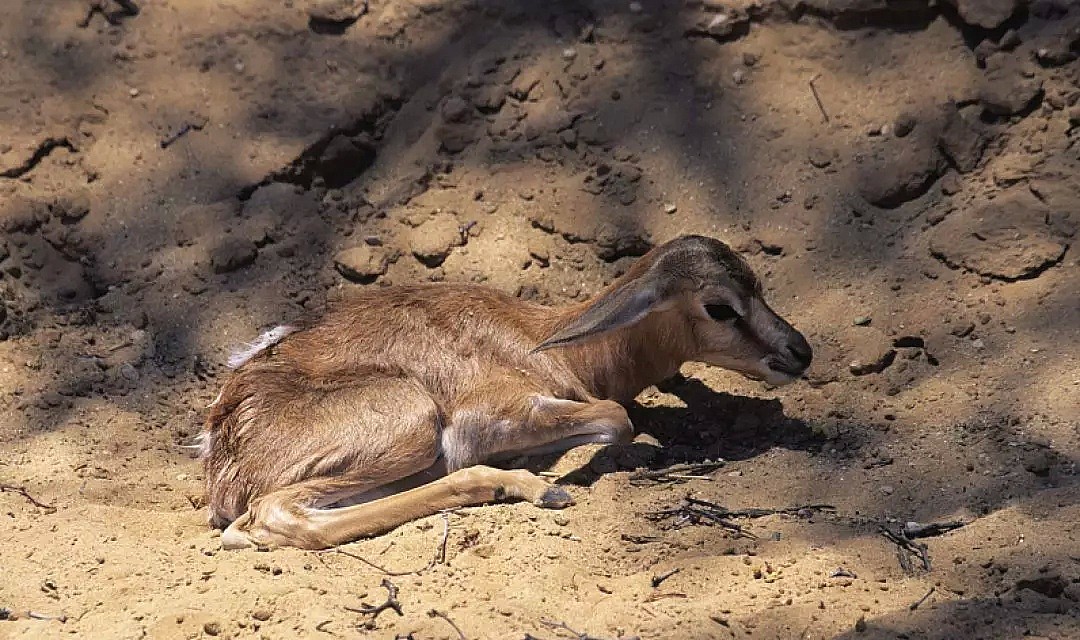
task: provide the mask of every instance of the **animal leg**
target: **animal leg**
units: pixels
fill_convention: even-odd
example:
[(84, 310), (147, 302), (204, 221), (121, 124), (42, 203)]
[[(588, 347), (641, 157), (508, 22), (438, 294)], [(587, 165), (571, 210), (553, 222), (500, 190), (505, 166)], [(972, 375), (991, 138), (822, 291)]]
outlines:
[(425, 485), (391, 496), (353, 506), (325, 509), (313, 507), (323, 496), (343, 492), (342, 479), (315, 480), (284, 488), (260, 498), (243, 516), (232, 523), (222, 534), (223, 547), (230, 549), (252, 546), (290, 546), (308, 549), (320, 549), (387, 532), (407, 522), (436, 513), (441, 510), (482, 504), (508, 499), (523, 499), (542, 507), (561, 508), (573, 504), (572, 499), (564, 489), (551, 485), (532, 473), (522, 470), (505, 470), (476, 466), (459, 470)]
[(442, 446), (450, 467), (456, 468), (479, 462), (500, 460), (523, 455), (535, 455), (568, 450), (577, 446), (593, 443), (611, 444), (629, 441), (633, 435), (633, 426), (624, 408), (616, 402), (608, 400), (574, 401), (536, 394), (519, 398), (512, 407), (468, 410), (456, 412), (442, 438)]

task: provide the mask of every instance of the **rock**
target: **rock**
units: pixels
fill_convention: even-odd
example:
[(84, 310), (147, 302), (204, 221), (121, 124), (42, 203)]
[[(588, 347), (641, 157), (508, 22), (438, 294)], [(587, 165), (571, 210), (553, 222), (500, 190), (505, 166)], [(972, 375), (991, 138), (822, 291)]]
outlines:
[(869, 316), (856, 316), (852, 321), (853, 326), (866, 326), (870, 325), (872, 320)]
[(389, 255), (380, 247), (373, 247), (366, 244), (341, 251), (334, 256), (334, 264), (339, 273), (350, 281), (366, 284), (372, 283), (380, 276), (387, 272), (389, 263)]
[(967, 24), (987, 29), (995, 29), (1007, 21), (1013, 14), (1020, 4), (1020, 0), (946, 0), (951, 4), (955, 6), (962, 20)]
[(749, 27), (750, 17), (747, 12), (737, 9), (725, 9), (718, 7), (719, 11), (715, 12), (707, 11), (701, 14), (685, 31), (685, 35), (692, 37), (708, 37), (720, 41), (730, 40), (745, 34)]
[(942, 109), (945, 113), (944, 124), (938, 138), (938, 145), (959, 172), (964, 173), (972, 171), (978, 164), (987, 145), (988, 140), (979, 126), (965, 118), (963, 114), (952, 105), (947, 105)]
[(463, 242), (457, 221), (451, 216), (441, 216), (433, 220), (428, 221), (411, 231), (409, 235), (411, 251), (416, 258), (430, 269), (440, 266), (449, 255), (453, 247), (460, 246)]
[(249, 266), (255, 261), (258, 251), (254, 243), (245, 239), (231, 238), (226, 240), (211, 252), (211, 264), (214, 272), (220, 274), (231, 272)]
[(66, 224), (70, 224), (78, 222), (88, 214), (90, 210), (90, 200), (87, 194), (81, 190), (70, 195), (58, 198), (54, 203), (52, 207), (53, 212)]
[(440, 143), (440, 150), (449, 153), (454, 154), (459, 153), (474, 143), (479, 137), (475, 129), (471, 126), (459, 124), (443, 124), (435, 128), (435, 135)]
[(1012, 64), (1003, 64), (987, 71), (982, 78), (978, 92), (978, 99), (986, 111), (996, 116), (1007, 116), (1023, 113), (1036, 106), (1043, 93), (1041, 80), (1025, 77)]
[(811, 165), (817, 168), (826, 168), (832, 163), (834, 158), (832, 152), (818, 145), (813, 145), (808, 152), (808, 160)]
[(479, 110), (487, 114), (493, 114), (499, 111), (505, 103), (508, 91), (504, 85), (487, 85), (475, 93), (472, 97), (472, 104)]
[(930, 241), (930, 253), (952, 268), (961, 268), (989, 277), (1010, 281), (1035, 277), (1062, 259), (1068, 246), (1064, 240), (1052, 232), (1052, 228), (1047, 222), (1052, 216), (1052, 211), (1025, 188), (1013, 188), (979, 207), (969, 207), (955, 212), (934, 228)]
[(677, 206), (673, 203), (665, 203), (663, 207), (664, 212), (669, 215), (673, 214), (677, 212)]
[(461, 123), (466, 122), (470, 118), (472, 111), (472, 106), (464, 99), (458, 96), (451, 96), (442, 104), (441, 113), (444, 121), (454, 123)]
[(863, 164), (859, 171), (859, 192), (866, 201), (878, 207), (893, 208), (924, 194), (941, 174), (945, 167), (944, 159), (933, 140), (926, 136), (921, 140), (914, 140), (917, 135), (900, 140), (891, 141), (880, 153)]
[(367, 12), (368, 4), (367, 0), (312, 0), (307, 9), (307, 14), (309, 18), (309, 24), (314, 31), (321, 32), (324, 28), (336, 32), (352, 24)]
[(893, 125), (893, 132), (896, 137), (903, 138), (913, 131), (917, 123), (915, 116), (909, 113), (902, 113), (897, 118)]
[(252, 612), (252, 617), (256, 620), (261, 621), (265, 621), (270, 620), (271, 614), (268, 610), (264, 609), (257, 609)]

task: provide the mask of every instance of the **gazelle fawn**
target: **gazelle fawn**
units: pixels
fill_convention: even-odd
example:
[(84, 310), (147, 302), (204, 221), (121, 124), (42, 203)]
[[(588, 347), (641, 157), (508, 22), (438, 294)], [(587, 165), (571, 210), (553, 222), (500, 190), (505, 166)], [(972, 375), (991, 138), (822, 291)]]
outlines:
[(291, 546), (315, 550), (386, 532), (406, 522), (445, 509), (520, 498), (542, 507), (561, 508), (573, 504), (568, 492), (525, 470), (504, 470), (480, 465), (503, 458), (566, 450), (583, 444), (628, 442), (634, 430), (623, 406), (645, 388), (675, 374), (685, 361), (701, 361), (780, 386), (799, 377), (811, 363), (812, 350), (802, 335), (769, 308), (749, 264), (720, 241), (701, 236), (684, 236), (651, 250), (593, 300), (561, 308), (549, 308), (479, 286), (439, 284), (367, 289), (328, 308), (323, 315), (272, 330), (230, 363), (236, 366), (209, 412), (202, 441), (211, 525), (223, 528), (224, 548)]

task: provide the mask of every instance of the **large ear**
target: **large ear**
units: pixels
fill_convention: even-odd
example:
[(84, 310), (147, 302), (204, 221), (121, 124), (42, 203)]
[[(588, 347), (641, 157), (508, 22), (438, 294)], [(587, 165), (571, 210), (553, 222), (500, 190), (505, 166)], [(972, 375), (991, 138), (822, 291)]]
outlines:
[(596, 335), (608, 332), (635, 324), (669, 300), (672, 288), (670, 280), (654, 273), (648, 273), (629, 281), (592, 301), (582, 312), (567, 325), (554, 333), (533, 350), (533, 353), (551, 348), (575, 343)]

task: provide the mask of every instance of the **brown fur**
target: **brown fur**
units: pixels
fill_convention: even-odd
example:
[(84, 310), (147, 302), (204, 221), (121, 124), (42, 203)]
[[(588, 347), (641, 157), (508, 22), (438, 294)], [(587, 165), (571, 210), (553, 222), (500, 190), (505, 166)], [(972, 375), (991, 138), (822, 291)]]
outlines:
[[(466, 474), (463, 470), (499, 456), (629, 438), (632, 428), (621, 406), (646, 387), (674, 374), (682, 363), (708, 353), (750, 351), (756, 359), (781, 357), (761, 346), (779, 333), (788, 345), (798, 334), (764, 306), (757, 281), (743, 260), (716, 240), (693, 237), (677, 239), (643, 257), (630, 271), (590, 302), (557, 310), (478, 286), (439, 284), (365, 290), (296, 325), (297, 330), (253, 357), (230, 376), (207, 418), (205, 465), (212, 525), (230, 526), (230, 541), (321, 547), (376, 533), (444, 505), (468, 504), (507, 495), (557, 507), (569, 502), (569, 496), (546, 487), (535, 476), (478, 467)], [(725, 327), (703, 315), (702, 297), (715, 295), (747, 307), (746, 327), (760, 321), (762, 329)], [(339, 506), (368, 492), (402, 483), (425, 484), (425, 472), (440, 481), (359, 506)], [(734, 365), (719, 363), (755, 375), (763, 364)]]

